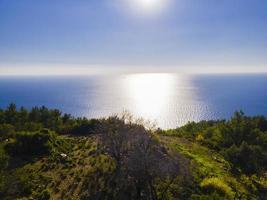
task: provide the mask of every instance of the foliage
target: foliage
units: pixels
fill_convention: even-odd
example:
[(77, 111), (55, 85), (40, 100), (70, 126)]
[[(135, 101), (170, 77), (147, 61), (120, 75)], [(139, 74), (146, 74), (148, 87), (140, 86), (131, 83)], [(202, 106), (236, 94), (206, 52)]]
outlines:
[(68, 114), (62, 114), (62, 112), (57, 109), (49, 109), (44, 106), (40, 107), (33, 107), (30, 111), (22, 107), (19, 110), (15, 104), (11, 103), (5, 110), (0, 110), (0, 137), (5, 133), (7, 134), (11, 132), (14, 132), (12, 127), (14, 127), (15, 131), (37, 131), (43, 128), (45, 128), (64, 134), (85, 135), (91, 133), (93, 129), (97, 127), (99, 120), (93, 119), (89, 120), (85, 118), (75, 118)]
[(0, 124), (0, 141), (3, 140), (4, 140), (10, 136), (11, 135), (15, 133), (15, 127), (13, 125), (7, 124)]
[(4, 171), (8, 165), (9, 158), (5, 151), (3, 147), (4, 146), (0, 144), (0, 195), (3, 189), (5, 184), (4, 175)]
[(98, 127), (102, 125), (99, 124), (101, 124), (99, 120), (94, 119), (90, 120), (87, 120), (86, 118), (82, 118), (84, 119), (77, 120), (76, 124), (74, 125), (70, 131), (71, 134), (74, 135), (87, 135), (96, 132)]
[(104, 119), (97, 119), (75, 118), (56, 109), (49, 109), (45, 107), (36, 107), (29, 110), (23, 108), (17, 108), (15, 104), (11, 104), (5, 109), (0, 109), (0, 199), (38, 199), (42, 200), (53, 199), (137, 199), (141, 200), (208, 199), (265, 199), (267, 195), (267, 119), (262, 116), (248, 117), (241, 112), (237, 112), (230, 120), (191, 122), (182, 127), (171, 130), (156, 130), (142, 124), (142, 120), (136, 121), (129, 115), (115, 116)]
[(243, 143), (238, 147), (235, 145), (233, 145), (229, 148), (224, 151), (225, 156), (233, 165), (235, 170), (240, 169), (246, 174), (257, 173), (261, 174), (262, 173), (266, 170), (267, 160), (267, 155), (259, 145), (249, 145), (245, 142), (241, 142)]
[(50, 193), (47, 189), (45, 190), (44, 190), (36, 195), (36, 198), (39, 200), (49, 200), (50, 198)]
[(12, 142), (11, 142), (6, 145), (6, 149), (8, 153), (14, 156), (25, 155), (42, 155), (52, 153), (53, 143), (56, 139), (56, 138), (55, 134), (46, 129), (44, 129), (36, 132), (20, 132), (15, 134)]
[(223, 178), (212, 177), (214, 178), (207, 178), (202, 181), (200, 185), (201, 187), (210, 192), (214, 192), (214, 191), (227, 197), (232, 199), (233, 197), (234, 199), (234, 194), (232, 190), (222, 179)]
[(163, 134), (168, 135), (168, 132), (172, 132), (172, 135), (176, 135), (180, 137), (185, 137), (197, 142), (203, 144), (212, 149), (219, 152), (229, 161), (231, 162), (233, 171), (238, 172), (238, 168), (243, 173), (247, 174), (262, 173), (267, 170), (267, 120), (264, 116), (250, 117), (245, 116), (243, 112), (235, 112), (235, 115), (228, 121), (212, 121), (204, 122), (204, 121), (197, 123), (193, 122), (175, 130), (163, 132)]

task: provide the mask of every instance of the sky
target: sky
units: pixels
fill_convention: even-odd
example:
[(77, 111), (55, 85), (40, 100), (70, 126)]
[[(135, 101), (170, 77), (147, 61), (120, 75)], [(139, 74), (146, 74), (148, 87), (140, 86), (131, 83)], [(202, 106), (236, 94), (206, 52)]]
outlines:
[(96, 71), (118, 70), (145, 71), (218, 72), (267, 72), (267, 0), (261, 0), (47, 0), (43, 1), (33, 0), (0, 0), (0, 74), (25, 73), (37, 72), (44, 73), (61, 73), (62, 71), (88, 73)]

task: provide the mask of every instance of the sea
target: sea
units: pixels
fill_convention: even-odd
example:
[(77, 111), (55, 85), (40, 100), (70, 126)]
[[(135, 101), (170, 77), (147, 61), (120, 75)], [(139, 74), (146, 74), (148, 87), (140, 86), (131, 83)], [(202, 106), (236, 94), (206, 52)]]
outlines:
[(241, 110), (247, 115), (263, 115), (267, 116), (267, 74), (201, 74), (196, 75), (168, 73), (138, 73), (134, 74), (104, 75), (68, 76), (0, 76), (0, 108), (6, 108), (11, 102), (16, 104), (18, 107), (23, 106), (30, 109), (35, 106), (43, 106), (60, 109), (64, 113), (69, 113), (76, 117), (99, 118), (105, 117), (126, 112), (130, 113), (136, 118), (142, 118), (156, 124), (159, 128), (166, 129), (179, 127), (190, 121), (229, 119), (237, 111)]

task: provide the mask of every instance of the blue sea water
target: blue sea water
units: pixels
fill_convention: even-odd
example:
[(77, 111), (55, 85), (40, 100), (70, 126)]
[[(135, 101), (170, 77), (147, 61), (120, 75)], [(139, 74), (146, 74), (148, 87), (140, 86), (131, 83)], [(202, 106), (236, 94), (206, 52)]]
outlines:
[(169, 74), (146, 74), (133, 74), (102, 76), (75, 76), (25, 77), (27, 76), (0, 77), (0, 107), (5, 108), (10, 102), (14, 102), (19, 106), (24, 106), (28, 108), (35, 106), (46, 106), (50, 108), (57, 108), (61, 110), (65, 113), (69, 113), (75, 116), (83, 116), (91, 118), (103, 117), (122, 112), (126, 110), (130, 112), (137, 117), (142, 117), (148, 120), (155, 121), (160, 128), (172, 128), (183, 125), (189, 121), (196, 121), (214, 119), (230, 118), (235, 110), (242, 110), (248, 115), (267, 115), (267, 74), (247, 75), (191, 75)]

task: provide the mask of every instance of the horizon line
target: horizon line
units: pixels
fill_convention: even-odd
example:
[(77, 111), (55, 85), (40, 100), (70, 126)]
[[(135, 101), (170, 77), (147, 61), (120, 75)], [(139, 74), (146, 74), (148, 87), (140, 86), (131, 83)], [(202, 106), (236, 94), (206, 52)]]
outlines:
[(267, 66), (253, 66), (244, 65), (246, 66), (236, 65), (224, 65), (226, 66), (218, 65), (168, 65), (164, 66), (154, 65), (72, 65), (52, 64), (46, 65), (42, 64), (30, 65), (22, 64), (24, 65), (15, 65), (5, 64), (7, 65), (0, 64), (0, 76), (59, 76), (90, 75), (113, 74), (154, 73), (166, 73), (189, 74), (256, 74), (267, 73)]

